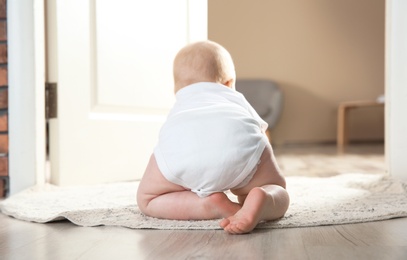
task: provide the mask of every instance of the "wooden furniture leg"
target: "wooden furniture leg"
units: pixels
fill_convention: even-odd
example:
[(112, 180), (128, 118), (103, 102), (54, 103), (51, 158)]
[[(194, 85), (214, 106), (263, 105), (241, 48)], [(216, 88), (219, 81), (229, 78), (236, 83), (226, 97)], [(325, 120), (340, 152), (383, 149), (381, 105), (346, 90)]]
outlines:
[(337, 147), (339, 151), (343, 151), (343, 150), (348, 142), (348, 123), (347, 125), (348, 118), (348, 114), (349, 110), (353, 108), (368, 107), (377, 107), (384, 106), (384, 103), (379, 102), (375, 101), (354, 101), (350, 102), (346, 102), (340, 103), (338, 108), (337, 127)]
[(343, 150), (343, 149), (347, 143), (347, 115), (346, 117), (347, 111), (347, 106), (343, 104), (341, 104), (338, 109), (338, 113), (337, 132), (337, 146), (339, 150)]

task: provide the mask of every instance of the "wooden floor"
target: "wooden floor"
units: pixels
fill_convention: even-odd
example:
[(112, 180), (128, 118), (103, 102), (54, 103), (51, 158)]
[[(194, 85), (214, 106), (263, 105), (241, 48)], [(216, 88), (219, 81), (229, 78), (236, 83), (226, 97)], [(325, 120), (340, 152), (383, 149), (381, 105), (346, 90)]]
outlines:
[[(139, 230), (117, 227), (98, 227), (88, 228), (76, 226), (67, 221), (44, 224), (38, 224), (21, 221), (0, 214), (0, 259), (370, 259), (407, 259), (407, 217), (385, 221), (346, 225), (299, 228), (256, 230), (248, 235), (229, 235), (221, 230), (201, 231)], [(326, 169), (333, 167), (326, 175), (330, 176), (355, 167), (357, 171), (365, 170), (379, 173), (385, 170), (382, 144), (377, 146), (355, 147), (345, 154), (337, 155), (333, 147), (286, 147), (276, 149), (277, 159), (282, 159), (282, 166), (289, 176), (296, 172), (305, 175), (307, 171), (314, 175), (323, 175), (323, 172), (313, 167), (323, 164)], [(342, 165), (339, 172), (336, 165), (346, 163), (345, 158), (350, 158), (348, 166)], [(365, 160), (373, 162), (373, 166), (364, 165)], [(355, 164), (353, 157), (357, 157), (361, 164)], [(291, 162), (299, 167), (294, 167)]]

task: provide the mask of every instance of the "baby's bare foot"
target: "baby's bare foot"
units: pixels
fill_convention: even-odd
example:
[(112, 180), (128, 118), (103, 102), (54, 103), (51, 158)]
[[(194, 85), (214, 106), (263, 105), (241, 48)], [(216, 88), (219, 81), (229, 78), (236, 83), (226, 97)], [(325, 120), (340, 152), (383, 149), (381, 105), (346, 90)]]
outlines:
[(226, 218), (234, 215), (241, 209), (241, 205), (237, 203), (232, 202), (227, 196), (227, 195), (222, 192), (212, 193), (208, 198), (208, 210), (212, 210), (215, 213), (219, 215), (219, 218)]
[(266, 191), (259, 187), (251, 189), (241, 209), (235, 214), (222, 220), (220, 223), (220, 225), (223, 229), (229, 233), (234, 234), (240, 234), (247, 233), (253, 230), (258, 223), (262, 220), (262, 215), (267, 198), (267, 194)]

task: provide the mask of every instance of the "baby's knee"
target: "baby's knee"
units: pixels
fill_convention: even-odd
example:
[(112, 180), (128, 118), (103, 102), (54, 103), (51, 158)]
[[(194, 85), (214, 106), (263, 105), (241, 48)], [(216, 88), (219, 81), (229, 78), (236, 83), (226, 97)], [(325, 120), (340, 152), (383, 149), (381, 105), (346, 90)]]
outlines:
[(153, 199), (141, 190), (139, 189), (137, 193), (136, 199), (137, 203), (137, 205), (139, 209), (142, 213), (146, 214), (148, 210), (148, 203)]

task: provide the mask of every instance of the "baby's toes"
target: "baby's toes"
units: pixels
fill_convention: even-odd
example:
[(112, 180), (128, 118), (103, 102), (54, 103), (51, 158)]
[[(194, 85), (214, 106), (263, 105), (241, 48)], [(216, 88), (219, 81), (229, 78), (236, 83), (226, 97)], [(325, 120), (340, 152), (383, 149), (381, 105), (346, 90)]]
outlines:
[(230, 223), (230, 220), (226, 218), (224, 219), (222, 219), (219, 224), (224, 230), (226, 226), (227, 227)]

